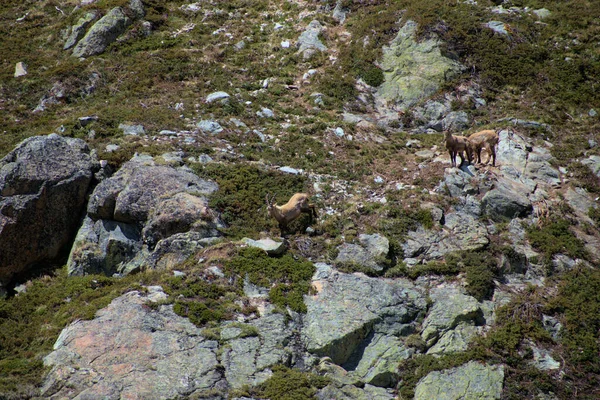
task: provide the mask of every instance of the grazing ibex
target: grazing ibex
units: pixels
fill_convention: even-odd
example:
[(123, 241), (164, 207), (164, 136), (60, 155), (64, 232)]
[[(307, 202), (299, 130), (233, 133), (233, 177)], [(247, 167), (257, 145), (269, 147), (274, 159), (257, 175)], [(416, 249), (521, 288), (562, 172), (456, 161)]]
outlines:
[(317, 213), (314, 205), (309, 203), (310, 196), (305, 193), (295, 193), (286, 204), (279, 206), (273, 203), (274, 195), (269, 201), (269, 197), (267, 194), (266, 199), (267, 209), (270, 215), (278, 221), (282, 235), (287, 228), (287, 225), (299, 217), (301, 213), (308, 213), (312, 219), (317, 217)]
[(460, 166), (463, 164), (465, 159), (462, 152), (466, 152), (468, 160), (470, 161), (472, 157), (470, 148), (468, 145), (467, 138), (463, 136), (456, 136), (452, 135), (449, 131), (445, 131), (445, 139), (446, 147), (449, 153), (451, 161), (452, 166), (456, 168), (456, 157), (458, 154), (461, 160)]
[(481, 151), (484, 147), (489, 154), (486, 164), (489, 163), (489, 159), (492, 157), (493, 161), (492, 165), (495, 166), (496, 159), (496, 155), (495, 146), (498, 144), (499, 138), (498, 132), (494, 130), (485, 130), (475, 133), (468, 138), (469, 146), (469, 151), (472, 155), (469, 155), (469, 163), (472, 159), (471, 157), (476, 154), (478, 163), (482, 163), (481, 160)]

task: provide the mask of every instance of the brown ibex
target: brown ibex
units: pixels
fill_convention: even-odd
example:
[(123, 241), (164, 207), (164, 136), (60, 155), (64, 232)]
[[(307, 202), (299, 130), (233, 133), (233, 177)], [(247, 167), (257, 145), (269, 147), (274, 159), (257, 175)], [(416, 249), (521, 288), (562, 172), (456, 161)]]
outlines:
[(496, 154), (495, 147), (499, 141), (499, 135), (497, 131), (493, 130), (484, 130), (479, 132), (475, 133), (467, 138), (469, 143), (469, 150), (471, 154), (469, 157), (469, 162), (473, 161), (472, 160), (471, 156), (477, 155), (477, 162), (481, 163), (481, 151), (484, 147), (489, 154), (486, 164), (489, 163), (490, 158), (493, 160), (492, 165), (495, 166), (496, 158)]
[(446, 147), (449, 153), (451, 161), (452, 166), (456, 168), (456, 157), (458, 154), (461, 160), (461, 165), (463, 164), (465, 159), (463, 155), (463, 151), (467, 153), (467, 159), (470, 161), (472, 157), (470, 148), (468, 144), (467, 138), (463, 136), (456, 136), (452, 135), (449, 131), (444, 131)]
[(269, 197), (267, 194), (266, 199), (267, 209), (270, 215), (278, 221), (282, 235), (287, 229), (287, 225), (298, 218), (303, 213), (309, 214), (312, 222), (313, 218), (317, 218), (317, 214), (315, 206), (309, 202), (310, 195), (304, 193), (295, 193), (286, 204), (279, 206), (273, 203), (274, 195), (269, 201)]

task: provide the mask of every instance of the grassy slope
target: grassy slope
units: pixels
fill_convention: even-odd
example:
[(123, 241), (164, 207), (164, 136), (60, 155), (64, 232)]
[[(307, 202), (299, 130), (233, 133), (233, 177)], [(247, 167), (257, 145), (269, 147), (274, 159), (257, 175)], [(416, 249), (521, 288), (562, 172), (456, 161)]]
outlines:
[[(381, 77), (374, 63), (380, 55), (380, 47), (395, 34), (400, 16), (419, 21), (424, 36), (434, 31), (447, 42), (447, 52), (461, 59), (470, 69), (450, 86), (472, 81), (480, 85), (489, 105), (482, 111), (457, 101), (454, 107), (469, 112), (478, 126), (492, 126), (498, 118), (510, 116), (552, 124), (552, 132), (521, 131), (533, 139), (550, 139), (554, 156), (573, 173), (573, 181), (599, 194), (600, 186), (576, 160), (584, 154), (598, 154), (598, 148), (588, 149), (588, 140), (596, 137), (600, 119), (588, 117), (588, 110), (599, 105), (600, 56), (597, 49), (600, 3), (589, 1), (514, 1), (511, 5), (550, 9), (553, 15), (541, 23), (529, 14), (492, 15), (483, 9), (492, 2), (480, 1), (478, 7), (439, 0), (344, 1), (351, 10), (344, 29), (337, 26), (319, 2), (212, 1), (207, 9), (223, 12), (188, 14), (178, 9), (185, 1), (144, 1), (154, 31), (144, 37), (141, 25), (134, 25), (128, 37), (112, 46), (103, 54), (80, 62), (61, 49), (65, 31), (83, 12), (71, 13), (77, 2), (64, 0), (8, 1), (0, 3), (0, 128), (0, 157), (26, 137), (64, 129), (63, 135), (84, 138), (116, 167), (138, 150), (155, 154), (175, 149), (194, 155), (208, 153), (217, 160), (236, 161), (223, 170), (197, 166), (200, 174), (218, 180), (223, 188), (245, 186), (247, 194), (240, 199), (230, 190), (211, 203), (230, 217), (231, 234), (257, 236), (259, 230), (276, 231), (266, 218), (253, 225), (253, 211), (261, 206), (265, 191), (279, 188), (283, 192), (307, 188), (308, 181), (283, 182), (275, 172), (262, 176), (248, 161), (301, 168), (323, 175), (324, 199), (320, 208), (331, 207), (341, 212), (339, 216), (323, 216), (323, 237), (294, 241), (293, 254), (330, 259), (342, 234), (348, 240), (362, 232), (379, 231), (389, 236), (395, 246), (416, 222), (424, 223), (429, 217), (408, 210), (419, 203), (432, 200), (444, 207), (451, 201), (421, 193), (422, 188), (432, 189), (444, 173), (441, 167), (420, 171), (412, 151), (403, 147), (410, 134), (376, 129), (369, 133), (341, 122), (339, 115), (345, 107), (356, 109), (354, 81), (357, 77), (376, 84)], [(600, 366), (589, 354), (597, 354), (597, 319), (592, 315), (600, 302), (596, 291), (580, 290), (599, 280), (598, 271), (578, 271), (556, 279), (557, 290), (535, 289), (509, 307), (492, 335), (460, 358), (480, 358), (508, 364), (506, 398), (525, 398), (534, 394), (537, 386), (552, 390), (562, 398), (593, 392)], [(99, 277), (67, 280), (62, 273), (36, 280), (27, 295), (0, 301), (1, 332), (7, 332), (0, 343), (0, 392), (27, 397), (41, 377), (40, 360), (64, 325), (75, 318), (92, 317), (93, 311), (126, 289), (149, 281), (172, 285), (164, 277), (152, 276), (120, 281)], [(545, 341), (539, 325), (541, 310), (562, 317), (567, 327), (567, 338), (561, 346), (552, 345), (566, 361), (565, 377), (559, 386), (549, 376), (526, 368), (527, 356), (517, 352), (522, 337)], [(227, 122), (233, 116), (270, 137), (266, 144), (253, 135), (242, 135), (229, 129), (215, 137), (198, 137), (195, 145), (123, 136), (117, 127), (121, 122), (142, 123), (151, 137), (163, 129), (190, 130), (199, 119), (212, 118)], [(477, 260), (508, 252), (499, 241), (484, 253), (464, 256), (474, 263), (431, 265), (410, 275), (465, 272), (484, 297), (494, 276), (477, 268)], [(280, 48), (281, 40), (296, 40), (302, 27), (316, 17), (329, 28), (322, 37), (336, 60), (321, 54), (306, 62), (291, 48)], [(421, 358), (402, 366), (404, 379), (413, 381), (427, 371), (453, 365), (450, 360), (435, 361)], [(31, 111), (58, 80), (67, 88), (62, 103), (38, 114)], [(578, 249), (568, 232), (555, 232), (568, 217), (559, 215), (535, 241), (562, 240)], [(418, 186), (402, 196), (372, 183), (376, 175)], [(338, 126), (358, 138), (374, 132), (386, 140), (382, 143), (341, 140), (327, 131)], [(510, 41), (494, 35), (481, 24), (493, 19), (508, 23), (513, 33)], [(221, 89), (235, 96), (229, 107), (204, 104), (205, 95)], [(325, 107), (315, 111), (310, 94), (318, 91), (325, 94)], [(186, 281), (185, 288), (196, 301), (207, 289)], [(310, 85), (302, 85), (299, 78), (311, 67), (320, 72)], [(17, 61), (28, 64), (28, 75), (15, 80), (12, 74)], [(88, 7), (104, 11), (125, 1), (102, 0)], [(255, 113), (263, 107), (271, 108), (276, 116), (271, 120), (259, 119)], [(438, 135), (419, 137), (427, 147), (442, 142)], [(96, 123), (81, 128), (78, 117), (97, 115)], [(366, 193), (388, 197), (388, 205), (368, 201)], [(84, 93), (93, 73), (100, 77), (92, 94)], [(341, 185), (357, 196), (352, 203), (336, 189)], [(122, 149), (112, 153), (103, 152), (107, 143), (118, 143)], [(237, 291), (225, 286), (206, 298)], [(237, 155), (227, 157), (220, 150), (230, 145)], [(240, 311), (230, 309), (226, 303), (220, 316)], [(243, 39), (247, 46), (237, 51), (233, 45)], [(523, 323), (510, 323), (514, 314), (523, 317)], [(401, 275), (409, 273), (399, 265), (392, 272)], [(79, 296), (65, 293), (72, 285)], [(264, 79), (270, 79), (268, 89), (261, 89)], [(378, 221), (383, 214), (389, 222), (384, 225)], [(43, 303), (40, 298), (59, 299)], [(275, 31), (276, 22), (285, 27)], [(171, 290), (183, 290), (178, 283)], [(73, 314), (68, 307), (81, 309)], [(183, 103), (183, 111), (174, 106)]]

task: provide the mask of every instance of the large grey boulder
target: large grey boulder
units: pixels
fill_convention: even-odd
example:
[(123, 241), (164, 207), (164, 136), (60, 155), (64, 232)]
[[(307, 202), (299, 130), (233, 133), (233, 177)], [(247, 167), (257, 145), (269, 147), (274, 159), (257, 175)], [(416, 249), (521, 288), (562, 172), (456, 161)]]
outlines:
[(26, 139), (0, 161), (0, 284), (6, 284), (15, 275), (26, 271), (36, 264), (57, 259), (73, 239), (78, 228), (85, 208), (86, 197), (90, 189), (94, 172), (100, 168), (95, 156), (84, 141), (78, 139), (64, 138), (56, 134), (46, 136), (39, 136)]
[(482, 207), (484, 212), (495, 221), (501, 221), (525, 217), (533, 212), (533, 206), (528, 196), (530, 189), (526, 186), (516, 181), (506, 178), (500, 178), (496, 183), (496, 187), (492, 190), (486, 193), (482, 200)]
[(158, 399), (190, 398), (210, 391), (214, 394), (223, 385), (219, 383), (223, 378), (217, 355), (218, 341), (204, 339), (200, 330), (187, 319), (176, 315), (170, 306), (160, 306), (155, 310), (145, 305), (154, 295), (158, 301), (166, 296), (156, 288), (148, 297), (138, 292), (130, 292), (116, 299), (107, 307), (96, 314), (96, 318), (90, 321), (77, 321), (65, 328), (54, 345), (54, 351), (44, 358), (44, 364), (51, 369), (44, 382), (41, 392), (42, 397), (48, 399), (99, 399), (147, 398)]
[(377, 96), (382, 103), (397, 105), (400, 109), (404, 110), (437, 92), (444, 82), (458, 75), (464, 67), (460, 63), (443, 56), (440, 47), (442, 42), (436, 37), (431, 37), (421, 40), (416, 39), (417, 24), (413, 21), (407, 21), (389, 45), (383, 48), (383, 55), (381, 63), (381, 67), (384, 73), (385, 81), (377, 90)]
[(342, 365), (349, 361), (355, 352), (365, 348), (372, 339), (371, 333), (379, 333), (396, 336), (406, 335), (414, 331), (417, 319), (426, 309), (426, 294), (408, 280), (398, 279), (394, 280), (370, 278), (360, 274), (342, 274), (323, 264), (316, 264), (317, 270), (312, 284), (317, 290), (316, 294), (305, 297), (307, 312), (304, 318), (304, 328), (302, 332), (302, 339), (308, 351), (314, 355), (330, 357), (335, 364)]
[[(208, 208), (207, 196), (218, 189), (216, 183), (203, 180), (187, 169), (158, 165), (149, 157), (138, 156), (123, 165), (117, 173), (99, 184), (90, 197), (87, 212), (88, 218), (76, 238), (67, 266), (71, 276), (92, 273), (128, 273), (139, 270), (144, 265), (151, 267), (173, 265), (172, 261), (186, 257), (194, 252), (205, 238), (219, 236), (218, 229), (221, 225), (218, 215)], [(186, 233), (195, 232), (190, 236), (179, 236), (177, 241), (169, 240), (172, 236)]]
[(376, 234), (368, 235), (362, 233), (359, 237), (359, 244), (353, 244), (345, 243), (339, 247), (339, 253), (335, 261), (336, 264), (355, 264), (378, 272), (383, 270), (385, 266), (385, 261), (388, 256), (389, 250), (389, 240), (383, 236)]
[(416, 387), (414, 400), (456, 400), (471, 399), (484, 400), (501, 399), (504, 376), (504, 367), (500, 365), (489, 366), (473, 361), (462, 366), (448, 370), (432, 372), (420, 380)]

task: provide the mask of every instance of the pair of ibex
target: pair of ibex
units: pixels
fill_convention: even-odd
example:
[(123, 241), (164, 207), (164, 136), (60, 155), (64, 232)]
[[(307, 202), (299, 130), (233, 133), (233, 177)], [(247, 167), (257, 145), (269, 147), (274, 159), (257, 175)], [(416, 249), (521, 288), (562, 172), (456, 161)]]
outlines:
[[(484, 147), (489, 154), (489, 158), (493, 159), (492, 165), (495, 166), (496, 158), (495, 146), (498, 144), (498, 133), (493, 130), (485, 130), (476, 133), (467, 138), (463, 136), (454, 136), (449, 131), (445, 131), (446, 145), (450, 155), (452, 166), (456, 166), (456, 155), (460, 156), (462, 165), (465, 159), (462, 152), (466, 152), (469, 163), (471, 163), (475, 154), (477, 155), (477, 161), (481, 164), (481, 151)], [(266, 197), (266, 203), (268, 212), (278, 223), (282, 234), (287, 230), (288, 224), (297, 219), (301, 214), (306, 213), (312, 218), (317, 218), (316, 207), (308, 201), (310, 197), (307, 193), (295, 193), (286, 204), (279, 206), (273, 203), (274, 195), (270, 200), (268, 194)]]
[(465, 159), (462, 152), (465, 152), (469, 163), (473, 162), (473, 156), (477, 154), (477, 162), (481, 164), (481, 150), (485, 148), (489, 155), (488, 158), (488, 162), (491, 157), (493, 161), (491, 165), (495, 166), (496, 158), (495, 146), (496, 146), (499, 140), (498, 132), (494, 130), (483, 130), (468, 137), (460, 136), (454, 136), (448, 131), (445, 132), (446, 147), (450, 155), (452, 166), (456, 168), (456, 156), (458, 155), (461, 160), (461, 165), (464, 163)]

